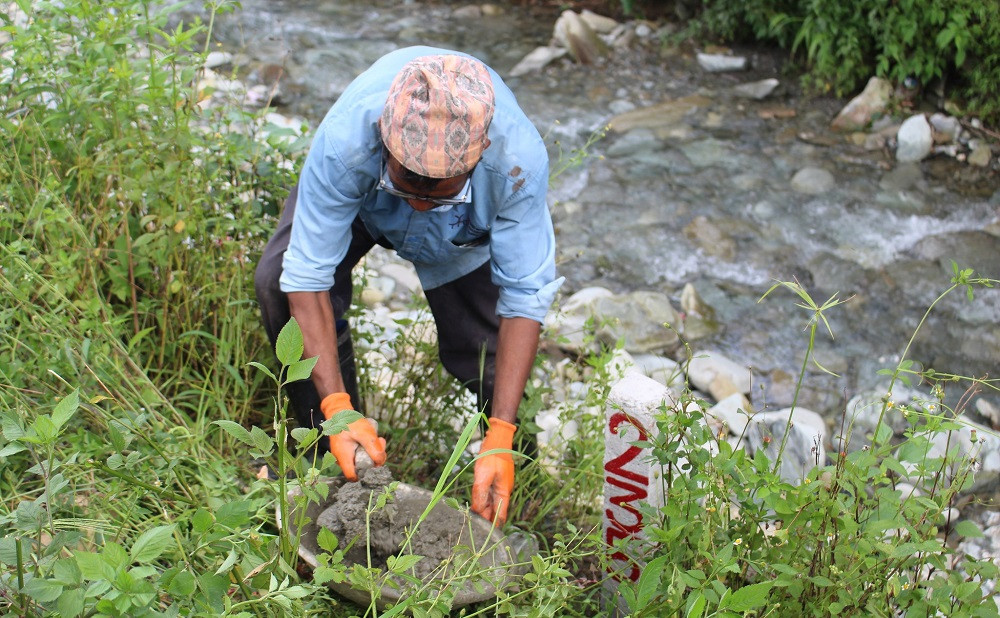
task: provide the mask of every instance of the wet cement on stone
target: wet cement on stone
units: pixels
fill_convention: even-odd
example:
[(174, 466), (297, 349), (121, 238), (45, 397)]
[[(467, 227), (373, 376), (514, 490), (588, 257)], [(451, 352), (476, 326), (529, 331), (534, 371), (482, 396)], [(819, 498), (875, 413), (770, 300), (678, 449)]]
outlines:
[[(417, 495), (402, 488), (393, 493), (393, 477), (387, 467), (369, 468), (361, 474), (358, 482), (346, 482), (337, 492), (332, 504), (317, 517), (317, 525), (330, 529), (337, 536), (341, 547), (350, 547), (345, 553), (345, 561), (363, 565), (368, 565), (368, 545), (370, 544), (372, 566), (386, 568), (388, 558), (402, 553), (424, 556), (415, 566), (412, 574), (425, 580), (455, 554), (458, 545), (469, 545), (469, 521), (465, 514), (442, 503), (437, 504), (425, 520), (421, 522), (406, 551), (401, 551), (406, 540), (407, 530), (414, 525), (428, 504), (427, 495)], [(393, 495), (382, 509), (374, 509), (365, 515), (387, 488)]]

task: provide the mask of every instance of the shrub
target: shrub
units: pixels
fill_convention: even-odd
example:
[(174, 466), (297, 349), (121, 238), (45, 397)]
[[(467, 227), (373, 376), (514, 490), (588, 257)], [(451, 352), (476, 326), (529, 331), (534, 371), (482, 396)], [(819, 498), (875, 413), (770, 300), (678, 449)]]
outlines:
[(841, 3), (818, 0), (786, 0), (780, 3), (707, 0), (697, 25), (707, 34), (733, 40), (754, 40), (775, 44), (804, 59), (809, 72), (804, 77), (806, 84), (821, 91), (831, 90), (839, 96), (855, 92), (873, 74), (901, 83), (911, 76), (926, 85), (938, 82), (952, 89), (952, 94), (968, 105), (968, 111), (993, 121), (1000, 120), (994, 90), (1000, 65), (1000, 6), (992, 2), (931, 0), (881, 0)]
[[(892, 370), (878, 425), (866, 447), (848, 453), (851, 430), (850, 418), (844, 420), (842, 434), (834, 438), (832, 463), (822, 462), (796, 482), (778, 474), (783, 444), (773, 459), (761, 448), (752, 457), (714, 434), (704, 419), (705, 404), (688, 393), (674, 409), (661, 408), (657, 435), (640, 444), (664, 470), (664, 507), (644, 512), (646, 541), (626, 548), (628, 554), (650, 556), (637, 582), (625, 580), (618, 587), (633, 616), (680, 615), (737, 615), (749, 612), (757, 616), (850, 615), (881, 616), (911, 615), (998, 616), (998, 608), (992, 595), (983, 593), (982, 582), (998, 577), (998, 567), (989, 559), (978, 560), (958, 554), (948, 537), (982, 535), (972, 521), (952, 521), (946, 514), (972, 482), (978, 452), (963, 454), (953, 448), (939, 452), (932, 447), (937, 436), (949, 436), (962, 427), (961, 408), (948, 408), (943, 389), (960, 378), (915, 369), (904, 353), (899, 365)], [(900, 410), (892, 405), (892, 387), (899, 381), (922, 380), (932, 386), (930, 397)], [(804, 300), (800, 306), (811, 310), (809, 356), (817, 327), (834, 304), (816, 305), (798, 284), (785, 283)], [(957, 269), (953, 285), (948, 291), (998, 283)], [(902, 414), (909, 424), (901, 440), (895, 440), (886, 423), (890, 414)], [(995, 382), (970, 379), (974, 386), (997, 389)], [(920, 492), (902, 491), (904, 480)]]

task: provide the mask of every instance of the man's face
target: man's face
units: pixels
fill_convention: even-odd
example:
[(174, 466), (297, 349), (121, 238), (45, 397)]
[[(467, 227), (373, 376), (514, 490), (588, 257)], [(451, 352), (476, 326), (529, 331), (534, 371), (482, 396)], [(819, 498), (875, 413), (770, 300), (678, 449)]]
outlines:
[(390, 181), (395, 189), (410, 195), (402, 197), (414, 210), (422, 212), (431, 210), (442, 205), (434, 199), (438, 198), (455, 198), (465, 189), (471, 172), (457, 177), (441, 179), (430, 187), (419, 187), (406, 180), (406, 171), (398, 161), (390, 154), (386, 152), (386, 165)]

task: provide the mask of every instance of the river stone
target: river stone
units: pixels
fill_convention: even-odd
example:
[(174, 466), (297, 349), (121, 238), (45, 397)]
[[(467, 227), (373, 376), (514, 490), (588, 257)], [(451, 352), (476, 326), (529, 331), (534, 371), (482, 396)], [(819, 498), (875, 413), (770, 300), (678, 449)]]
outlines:
[(459, 7), (453, 10), (451, 16), (456, 19), (471, 20), (478, 19), (483, 16), (482, 8), (478, 5), (464, 5), (466, 6)]
[(679, 391), (683, 390), (685, 383), (684, 372), (676, 361), (661, 355), (651, 354), (638, 354), (633, 357), (638, 370), (646, 376), (666, 386)]
[(748, 424), (753, 413), (753, 409), (747, 397), (740, 393), (735, 393), (715, 403), (706, 413), (706, 418), (717, 434), (723, 429), (729, 434), (739, 436), (743, 435), (745, 429)]
[(772, 78), (741, 84), (733, 87), (732, 92), (737, 96), (757, 100), (761, 100), (767, 98), (775, 89), (779, 84), (779, 80)]
[(538, 71), (554, 61), (566, 55), (569, 52), (564, 48), (549, 46), (540, 46), (531, 51), (510, 70), (509, 75), (515, 77)]
[(720, 227), (703, 216), (697, 216), (683, 230), (686, 237), (694, 242), (707, 254), (729, 261), (735, 258), (737, 249), (735, 241), (727, 236)]
[(792, 189), (799, 193), (815, 195), (825, 193), (833, 189), (835, 185), (835, 179), (832, 173), (824, 169), (812, 167), (805, 167), (796, 172), (791, 181), (791, 185)]
[(650, 130), (646, 128), (637, 128), (626, 133), (612, 142), (608, 147), (605, 155), (610, 158), (617, 158), (636, 155), (638, 153), (650, 152), (664, 149), (664, 143)]
[[(752, 457), (759, 451), (763, 451), (773, 463), (781, 453), (779, 472), (782, 479), (791, 483), (800, 483), (814, 467), (826, 465), (826, 450), (822, 438), (815, 427), (803, 422), (793, 422), (789, 428), (787, 421), (789, 414), (777, 412), (755, 415), (746, 430), (744, 441), (746, 452)], [(786, 429), (788, 429), (788, 438), (781, 451)]]
[(608, 34), (615, 30), (620, 24), (612, 18), (597, 14), (587, 9), (583, 9), (580, 14), (580, 18), (594, 31), (601, 34)]
[(992, 403), (984, 397), (979, 397), (975, 403), (975, 407), (978, 413), (985, 419), (989, 421), (996, 428), (1000, 428), (1000, 407)]
[(623, 133), (642, 127), (653, 129), (670, 128), (679, 123), (688, 113), (708, 105), (713, 101), (709, 98), (701, 95), (690, 95), (651, 106), (640, 108), (614, 117), (607, 123), (612, 131)]
[(884, 190), (889, 191), (899, 191), (908, 189), (915, 186), (923, 180), (923, 173), (919, 165), (915, 163), (899, 163), (895, 168), (886, 173), (879, 181), (879, 187)]
[(929, 122), (934, 132), (934, 141), (937, 143), (950, 143), (957, 142), (962, 130), (960, 121), (955, 117), (940, 113), (934, 113), (929, 117)]
[(671, 304), (669, 297), (659, 292), (637, 291), (622, 296), (598, 298), (594, 305), (598, 326), (597, 335), (599, 339), (609, 346), (614, 346), (619, 339), (624, 339), (624, 346), (627, 351), (636, 353), (669, 352), (675, 349), (679, 343), (678, 333), (673, 329), (679, 327), (679, 316)]
[[(846, 405), (846, 425), (849, 432), (848, 450), (854, 451), (870, 445), (873, 433), (882, 414), (883, 400), (886, 396), (884, 388), (857, 393)], [(883, 424), (889, 427), (895, 435), (901, 435), (904, 429), (910, 425), (899, 411), (900, 406), (907, 405), (916, 400), (925, 400), (924, 396), (918, 391), (897, 383), (894, 387), (889, 399), (894, 405), (885, 411), (883, 418)]]
[(916, 114), (906, 119), (900, 127), (897, 136), (896, 159), (901, 162), (915, 162), (924, 159), (931, 151), (933, 144), (933, 139), (930, 125), (923, 114)]
[(697, 53), (697, 61), (700, 67), (709, 72), (718, 72), (741, 71), (745, 69), (747, 64), (747, 59), (743, 57), (720, 54)]
[(723, 375), (732, 383), (737, 386), (742, 393), (749, 394), (752, 387), (752, 376), (749, 369), (714, 351), (706, 350), (695, 352), (687, 366), (688, 378), (694, 387), (708, 393), (712, 383), (718, 375)]
[(557, 308), (547, 313), (545, 320), (545, 327), (551, 334), (552, 339), (563, 349), (575, 353), (581, 353), (587, 351), (587, 321), (595, 315), (595, 305), (598, 300), (606, 298), (614, 298), (614, 292), (604, 287), (592, 286), (579, 290)]
[(978, 141), (968, 156), (967, 160), (970, 165), (981, 167), (985, 167), (989, 165), (992, 158), (992, 151), (990, 145), (982, 141)]
[(555, 23), (553, 37), (559, 44), (568, 49), (573, 57), (581, 64), (592, 64), (598, 59), (607, 55), (609, 50), (607, 45), (581, 16), (570, 9), (562, 13)]
[(885, 109), (890, 99), (893, 88), (889, 81), (878, 77), (872, 77), (862, 92), (851, 100), (838, 114), (831, 123), (832, 128), (839, 131), (854, 131), (863, 130), (871, 121), (876, 114), (881, 114)]

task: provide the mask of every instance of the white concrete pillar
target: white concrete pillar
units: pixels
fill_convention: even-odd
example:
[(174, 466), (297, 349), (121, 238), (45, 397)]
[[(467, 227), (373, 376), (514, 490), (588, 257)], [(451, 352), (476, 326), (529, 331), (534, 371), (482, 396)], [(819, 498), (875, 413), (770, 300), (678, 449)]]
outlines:
[(604, 498), (603, 537), (612, 553), (611, 572), (618, 574), (605, 585), (605, 608), (625, 613), (616, 593), (617, 583), (621, 578), (638, 579), (645, 563), (644, 557), (633, 550), (610, 549), (617, 539), (644, 539), (644, 517), (639, 508), (640, 503), (656, 507), (662, 507), (665, 493), (660, 465), (650, 460), (645, 450), (631, 444), (658, 435), (655, 419), (662, 407), (671, 408), (677, 401), (677, 394), (665, 386), (636, 372), (631, 372), (612, 387), (606, 406), (605, 421)]

